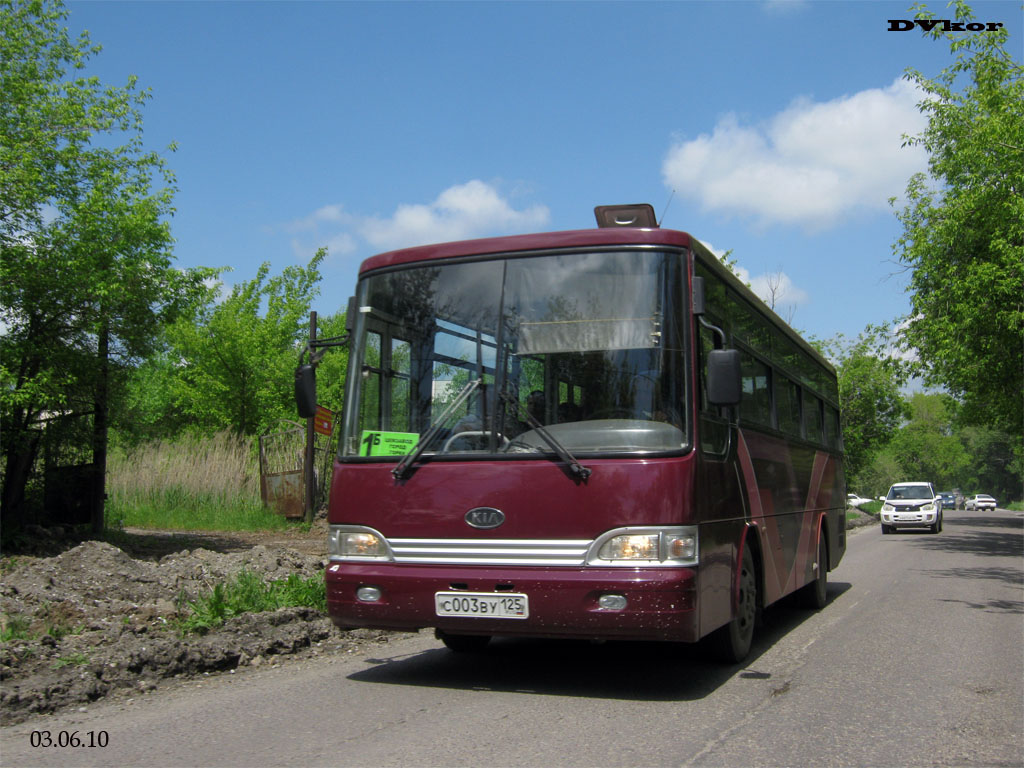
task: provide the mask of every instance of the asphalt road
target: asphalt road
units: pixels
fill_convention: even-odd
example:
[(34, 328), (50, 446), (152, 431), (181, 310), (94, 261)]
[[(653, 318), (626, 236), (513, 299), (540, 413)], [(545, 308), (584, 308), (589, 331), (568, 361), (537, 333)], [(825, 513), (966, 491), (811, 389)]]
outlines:
[[(308, 660), (181, 684), (143, 696), (130, 705), (103, 702), (80, 712), (38, 719), (0, 731), (0, 764), (7, 766), (58, 765), (94, 766), (1024, 766), (1024, 513), (992, 513), (949, 512), (941, 535), (905, 532), (883, 537), (876, 525), (851, 533), (844, 563), (830, 575), (829, 604), (818, 614), (787, 606), (770, 609), (750, 659), (741, 667), (714, 666), (692, 648), (658, 644), (497, 641), (484, 656), (453, 655), (423, 632), (362, 655)], [(57, 739), (60, 733), (108, 734), (107, 747), (32, 747), (32, 732), (43, 729)]]

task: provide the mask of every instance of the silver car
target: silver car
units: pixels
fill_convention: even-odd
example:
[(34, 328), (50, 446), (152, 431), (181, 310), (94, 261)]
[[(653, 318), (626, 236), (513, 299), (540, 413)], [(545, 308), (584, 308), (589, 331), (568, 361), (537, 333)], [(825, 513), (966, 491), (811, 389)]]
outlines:
[(964, 509), (978, 511), (983, 510), (995, 510), (997, 505), (996, 501), (992, 496), (984, 494), (977, 494), (966, 500)]

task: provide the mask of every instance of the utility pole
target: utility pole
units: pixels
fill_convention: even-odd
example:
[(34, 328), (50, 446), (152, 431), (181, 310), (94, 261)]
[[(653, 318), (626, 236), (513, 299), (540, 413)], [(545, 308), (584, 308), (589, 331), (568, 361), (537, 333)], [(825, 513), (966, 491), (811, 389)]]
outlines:
[[(305, 510), (304, 521), (312, 524), (315, 514), (316, 495), (315, 460), (315, 420), (313, 416), (306, 419), (306, 448), (304, 454), (305, 502)], [(316, 311), (310, 311), (309, 336), (310, 349), (312, 350), (316, 341), (317, 331), (317, 315)], [(313, 375), (315, 376), (315, 367)]]
[(105, 487), (109, 434), (109, 341), (110, 333), (108, 320), (103, 318), (97, 340), (97, 354), (98, 372), (94, 393), (93, 448), (93, 466), (91, 495), (92, 499), (90, 519), (91, 529), (94, 534), (102, 534), (105, 526)]

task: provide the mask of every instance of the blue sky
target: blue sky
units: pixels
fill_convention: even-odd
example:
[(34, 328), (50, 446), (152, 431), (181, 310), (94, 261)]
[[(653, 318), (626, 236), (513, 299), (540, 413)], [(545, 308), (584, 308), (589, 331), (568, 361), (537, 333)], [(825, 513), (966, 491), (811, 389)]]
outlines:
[[(70, 2), (69, 28), (104, 46), (89, 68), (110, 84), (124, 84), (132, 74), (154, 95), (144, 110), (146, 143), (155, 150), (178, 144), (166, 157), (179, 182), (172, 225), (178, 266), (230, 267), (225, 283), (250, 279), (265, 260), (276, 274), (288, 264), (306, 263), (320, 245), (330, 249), (315, 309), (326, 315), (344, 309), (362, 259), (391, 248), (470, 237), (593, 227), (595, 204), (650, 202), (668, 227), (688, 231), (720, 253), (728, 249), (756, 291), (774, 284), (776, 311), (804, 333), (818, 337), (855, 336), (868, 324), (890, 320), (908, 312), (907, 279), (890, 250), (901, 230), (887, 198), (901, 195), (910, 174), (926, 167), (921, 150), (901, 149), (901, 136), (922, 130), (917, 94), (901, 77), (908, 66), (934, 77), (951, 62), (947, 45), (913, 32), (888, 32), (888, 19), (910, 19), (909, 2), (735, 2), (376, 2)], [(1010, 51), (1022, 51), (1022, 5), (1009, 1), (972, 3), (977, 21), (1004, 23), (1011, 33)], [(929, 3), (938, 18), (952, 17), (944, 3)]]

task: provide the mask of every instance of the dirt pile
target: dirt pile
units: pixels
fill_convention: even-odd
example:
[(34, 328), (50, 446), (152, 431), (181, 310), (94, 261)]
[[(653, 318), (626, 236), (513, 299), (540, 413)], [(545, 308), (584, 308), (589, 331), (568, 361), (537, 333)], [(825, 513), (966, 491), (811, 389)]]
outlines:
[(387, 642), (391, 633), (362, 630), (341, 633), (322, 613), (310, 608), (283, 608), (276, 611), (236, 616), (204, 635), (181, 635), (175, 625), (180, 607), (245, 569), (269, 581), (286, 578), (293, 573), (305, 578), (322, 575), (326, 558), (274, 544), (260, 544), (238, 551), (220, 552), (198, 547), (144, 560), (104, 541), (85, 541), (53, 557), (20, 556), (6, 559), (0, 585), (0, 613), (4, 640), (0, 645), (0, 723), (16, 723), (34, 714), (54, 712), (69, 706), (79, 706), (111, 694), (132, 696), (154, 689), (161, 681), (276, 662), (283, 655), (349, 652), (364, 644)]

